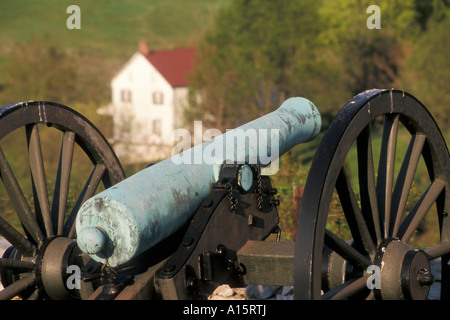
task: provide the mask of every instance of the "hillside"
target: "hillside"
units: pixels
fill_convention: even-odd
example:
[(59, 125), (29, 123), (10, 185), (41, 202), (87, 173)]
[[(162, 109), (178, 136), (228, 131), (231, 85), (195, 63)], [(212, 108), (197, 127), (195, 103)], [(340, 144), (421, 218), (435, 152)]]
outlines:
[[(154, 0), (150, 1), (132, 0), (128, 1), (106, 0), (92, 0), (76, 1), (81, 10), (81, 30), (70, 30), (65, 26), (70, 14), (66, 12), (68, 6), (75, 2), (66, 0), (48, 0), (39, 2), (28, 0), (7, 0), (0, 2), (0, 27), (2, 31), (0, 35), (0, 43), (7, 44), (13, 42), (25, 42), (37, 36), (44, 36), (49, 43), (73, 50), (78, 50), (106, 57), (127, 57), (134, 49), (138, 40), (146, 39), (156, 48), (167, 48), (190, 45), (196, 42), (210, 25), (218, 9), (228, 4), (230, 0), (196, 0), (192, 1), (174, 0)], [(2, 48), (3, 57), (6, 49)]]
[[(135, 51), (139, 41), (147, 41), (153, 49), (167, 49), (192, 46), (196, 45), (206, 30), (211, 26), (217, 11), (231, 0), (195, 0), (191, 1), (177, 0), (128, 1), (106, 0), (89, 0), (77, 1), (81, 14), (81, 29), (68, 30), (66, 22), (73, 12), (66, 13), (67, 9), (74, 2), (66, 0), (48, 0), (39, 2), (28, 0), (0, 1), (0, 105), (26, 100), (50, 99), (71, 105), (78, 103), (97, 105), (107, 103), (110, 95), (109, 82), (112, 76)], [(39, 91), (40, 83), (45, 76), (61, 78), (61, 82), (73, 81), (67, 88), (58, 86), (52, 94)], [(75, 101), (62, 91), (75, 88), (80, 101)], [(51, 69), (65, 69), (67, 80), (60, 74), (56, 75)]]

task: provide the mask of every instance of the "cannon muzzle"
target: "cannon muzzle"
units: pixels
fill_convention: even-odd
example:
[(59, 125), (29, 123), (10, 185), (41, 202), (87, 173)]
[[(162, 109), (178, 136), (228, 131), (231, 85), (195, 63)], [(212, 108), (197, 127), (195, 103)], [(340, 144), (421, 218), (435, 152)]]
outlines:
[(310, 141), (319, 133), (321, 126), (321, 117), (313, 103), (303, 98), (289, 98), (277, 110), (206, 142), (145, 169), (124, 180), (86, 201), (78, 213), (76, 224), (78, 246), (95, 260), (101, 262), (107, 261), (111, 267), (115, 267), (124, 264), (174, 233), (188, 222), (198, 207), (211, 190), (213, 183), (217, 181), (220, 165), (226, 162), (249, 163), (267, 167), (283, 154), (299, 143)]

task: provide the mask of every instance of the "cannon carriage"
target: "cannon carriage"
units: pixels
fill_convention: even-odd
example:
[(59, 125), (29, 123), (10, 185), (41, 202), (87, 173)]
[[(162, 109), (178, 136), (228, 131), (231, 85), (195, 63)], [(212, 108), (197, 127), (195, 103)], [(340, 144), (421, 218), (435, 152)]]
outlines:
[[(89, 120), (68, 107), (48, 102), (29, 102), (6, 106), (0, 109), (0, 142), (12, 132), (25, 129), (25, 144), (30, 166), (31, 195), (26, 196), (6, 156), (8, 151), (0, 150), (0, 174), (12, 208), (20, 222), (18, 226), (0, 217), (0, 232), (11, 244), (0, 259), (0, 275), (4, 289), (0, 291), (0, 299), (120, 299), (205, 299), (221, 284), (239, 287), (250, 285), (293, 285), (295, 299), (427, 299), (433, 283), (440, 285), (440, 299), (449, 298), (450, 208), (450, 162), (448, 149), (442, 134), (427, 109), (413, 95), (397, 90), (369, 90), (354, 97), (339, 111), (321, 140), (310, 168), (299, 212), (295, 241), (280, 241), (276, 191), (263, 169), (270, 164), (261, 157), (261, 149), (250, 144), (238, 149), (232, 131), (173, 157), (153, 165), (127, 178), (112, 148)], [(321, 121), (317, 108), (305, 98), (291, 98), (275, 111), (235, 130), (265, 132), (276, 129), (276, 136), (257, 135), (258, 146), (268, 148), (268, 155), (285, 153), (298, 144), (314, 139), (320, 131)], [(63, 137), (60, 150), (49, 152), (57, 154), (54, 189), (47, 184), (40, 133), (43, 129), (56, 131)], [(87, 172), (84, 185), (70, 205), (72, 161), (80, 153), (93, 165)], [(431, 243), (416, 238), (423, 219), (432, 215), (437, 240)], [(213, 156), (208, 163), (183, 163), (179, 158), (194, 159), (208, 148)], [(428, 187), (409, 203), (415, 179), (421, 179)], [(339, 223), (347, 232), (332, 230), (336, 198), (339, 203)], [(437, 262), (440, 266), (439, 274), (432, 274), (430, 262)], [(356, 158), (357, 168), (348, 168), (348, 160)], [(400, 145), (405, 145), (405, 152), (396, 152)]]

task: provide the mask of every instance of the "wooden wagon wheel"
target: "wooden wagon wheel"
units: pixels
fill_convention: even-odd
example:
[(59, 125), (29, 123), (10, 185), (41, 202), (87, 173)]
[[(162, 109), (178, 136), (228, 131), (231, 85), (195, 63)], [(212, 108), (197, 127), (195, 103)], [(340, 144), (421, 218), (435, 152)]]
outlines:
[[(448, 215), (450, 211), (450, 164), (449, 153), (442, 135), (431, 115), (421, 103), (408, 93), (394, 90), (369, 90), (358, 95), (348, 102), (337, 115), (322, 139), (310, 169), (300, 210), (295, 247), (294, 299), (427, 299), (432, 281), (437, 280), (441, 282), (441, 299), (449, 299), (449, 280), (450, 226)], [(428, 243), (421, 235), (425, 218), (430, 220), (438, 240)], [(441, 279), (434, 278), (430, 271), (430, 262), (434, 260), (441, 260)], [(414, 179), (426, 181), (428, 188), (416, 192), (419, 196), (413, 197)], [(357, 161), (357, 168), (349, 167), (351, 157)], [(396, 158), (402, 157), (401, 166), (395, 167)], [(340, 229), (330, 230), (339, 223)], [(404, 146), (406, 152), (398, 152)], [(336, 207), (341, 207), (340, 215)]]
[[(4, 289), (0, 291), (0, 299), (10, 299), (17, 296), (24, 299), (64, 299), (89, 295), (93, 288), (82, 287), (71, 290), (66, 285), (66, 280), (70, 275), (66, 269), (71, 265), (83, 265), (81, 253), (76, 245), (75, 236), (75, 219), (80, 206), (100, 189), (109, 187), (125, 178), (123, 170), (114, 152), (102, 134), (84, 117), (75, 111), (65, 106), (49, 102), (24, 102), (0, 108), (0, 143), (12, 135), (22, 136), (24, 152), (15, 156), (28, 159), (27, 176), (23, 178), (14, 172), (14, 160), (7, 159), (10, 152), (3, 144), (0, 148), (0, 174), (8, 200), (3, 201), (0, 216), (0, 234), (13, 245), (4, 252), (0, 260), (0, 275)], [(84, 187), (74, 190), (71, 184), (71, 174), (80, 169), (78, 160), (87, 162), (87, 169)], [(7, 209), (15, 214), (18, 224), (4, 218)], [(50, 181), (47, 169), (52, 167), (47, 158), (53, 158), (54, 180)], [(20, 146), (20, 142), (13, 145), (10, 141), (8, 146), (17, 150)], [(52, 147), (45, 149), (43, 135), (46, 142), (53, 142)], [(22, 187), (28, 183), (28, 192)], [(76, 199), (69, 204), (68, 198)]]

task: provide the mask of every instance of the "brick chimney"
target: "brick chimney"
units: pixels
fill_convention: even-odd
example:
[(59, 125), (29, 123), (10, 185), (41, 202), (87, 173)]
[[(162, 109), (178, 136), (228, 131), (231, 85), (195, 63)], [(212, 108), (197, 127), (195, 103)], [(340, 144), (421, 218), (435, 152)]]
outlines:
[(138, 51), (142, 54), (146, 56), (150, 54), (150, 48), (148, 42), (142, 41), (141, 40), (138, 44)]

